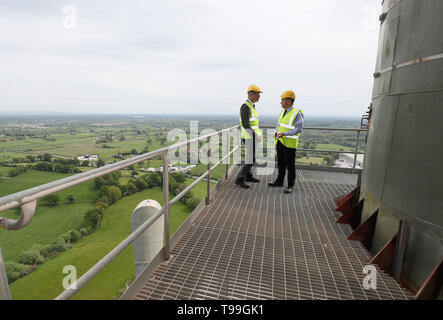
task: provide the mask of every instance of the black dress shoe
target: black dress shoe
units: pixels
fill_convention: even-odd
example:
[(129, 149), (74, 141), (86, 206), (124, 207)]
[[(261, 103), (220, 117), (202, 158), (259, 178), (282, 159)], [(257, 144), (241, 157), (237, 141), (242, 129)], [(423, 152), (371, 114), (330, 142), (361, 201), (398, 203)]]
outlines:
[(271, 182), (273, 183), (268, 183), (268, 186), (273, 187), (283, 187), (283, 183), (275, 182)]
[(250, 188), (250, 186), (246, 184), (244, 180), (237, 180), (236, 179), (235, 184), (241, 187), (242, 188), (246, 189)]
[(255, 178), (251, 176), (252, 177), (246, 177), (245, 181), (248, 182), (256, 183), (260, 182), (260, 180)]
[(288, 194), (292, 193), (293, 189), (292, 187), (289, 187), (285, 188), (283, 192), (286, 194)]

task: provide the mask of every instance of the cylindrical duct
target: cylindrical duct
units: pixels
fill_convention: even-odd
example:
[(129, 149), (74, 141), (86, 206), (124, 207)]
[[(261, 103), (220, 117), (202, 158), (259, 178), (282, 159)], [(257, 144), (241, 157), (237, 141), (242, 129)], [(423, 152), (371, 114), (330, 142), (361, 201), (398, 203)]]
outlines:
[(411, 223), (404, 259), (395, 263), (402, 263), (401, 279), (412, 288), (419, 289), (443, 255), (443, 203), (442, 199), (443, 167), (443, 45), (443, 0), (384, 0), (377, 60), (374, 78), (371, 124), (366, 149), (362, 179), (361, 197), (365, 199), (362, 218), (362, 222), (379, 208), (376, 230), (372, 249), (373, 253), (377, 252), (398, 230), (400, 220), (406, 220)]

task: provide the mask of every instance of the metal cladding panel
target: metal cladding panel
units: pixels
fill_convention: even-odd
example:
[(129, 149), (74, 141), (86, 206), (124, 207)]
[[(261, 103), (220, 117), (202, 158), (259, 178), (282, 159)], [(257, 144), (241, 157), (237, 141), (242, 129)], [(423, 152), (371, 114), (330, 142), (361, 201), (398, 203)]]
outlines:
[(399, 17), (395, 17), (385, 22), (384, 38), (382, 38), (382, 44), (383, 50), (380, 50), (381, 58), (382, 56), (381, 67), (382, 70), (387, 68), (391, 66), (394, 61), (394, 56), (396, 45), (397, 34), (399, 22)]
[[(397, 69), (393, 72), (390, 84), (390, 94), (399, 94), (421, 92), (443, 90), (443, 58), (438, 60), (431, 61), (424, 63), (416, 64), (411, 66)], [(436, 72), (437, 69), (441, 72)]]
[(442, 146), (443, 136), (442, 124), (443, 114), (443, 92), (429, 93), (414, 94), (401, 96), (398, 108), (394, 133), (388, 165), (383, 195), (383, 201), (387, 202), (392, 206), (403, 212), (431, 223), (440, 228), (443, 226), (443, 204), (441, 199), (443, 170), (441, 159), (443, 159), (443, 150)]
[(370, 126), (369, 133), (364, 160), (364, 169), (362, 175), (362, 185), (366, 188), (375, 196), (380, 199), (382, 198), (384, 184), (391, 147), (391, 142), (395, 125), (395, 118), (397, 110), (398, 97), (384, 96), (373, 101), (372, 123), (375, 124)]
[(377, 252), (384, 247), (385, 244), (398, 232), (399, 226), (399, 220), (396, 218), (388, 214), (381, 214), (387, 211), (382, 207), (379, 212), (377, 217), (376, 228), (376, 233), (373, 240), (371, 251), (376, 253)]
[(373, 245), (374, 253), (396, 231), (397, 221), (403, 219), (411, 221), (413, 231), (409, 241), (404, 268), (404, 280), (417, 290), (443, 255), (443, 207), (441, 196), (443, 173), (442, 158), (443, 124), (443, 0), (384, 0), (383, 11), (386, 15), (381, 25), (379, 44), (373, 91), (373, 113), (366, 148), (364, 168), (362, 178), (361, 198), (365, 198), (362, 218), (366, 218), (378, 207), (379, 212)]
[(431, 273), (434, 268), (438, 263), (443, 255), (443, 246), (440, 242), (436, 242), (433, 237), (413, 227), (412, 227), (409, 234), (409, 238), (403, 271), (402, 272), (402, 277), (410, 287), (419, 288), (421, 285)]
[[(443, 52), (443, 1), (439, 0), (427, 0), (423, 1), (411, 0), (403, 0), (402, 3), (393, 8), (399, 8), (398, 12), (401, 15), (395, 54), (395, 61), (398, 63), (409, 61), (417, 58), (429, 56)], [(398, 13), (393, 10), (391, 14), (397, 15)], [(429, 76), (436, 76), (435, 72)]]
[(383, 10), (387, 15), (381, 26), (376, 72), (381, 72), (381, 76), (377, 77), (374, 82), (373, 111), (366, 152), (362, 182), (363, 190), (367, 190), (371, 195), (410, 218), (415, 217), (425, 223), (430, 223), (439, 229), (443, 224), (443, 208), (439, 199), (443, 176), (441, 162), (443, 151), (441, 144), (443, 132), (441, 124), (443, 108), (443, 57), (430, 61), (418, 61), (409, 65), (398, 66), (402, 63), (423, 57), (427, 57), (443, 52), (443, 30), (442, 26), (443, 2), (439, 0), (417, 1), (408, 0), (396, 1), (392, 0), (383, 2)]

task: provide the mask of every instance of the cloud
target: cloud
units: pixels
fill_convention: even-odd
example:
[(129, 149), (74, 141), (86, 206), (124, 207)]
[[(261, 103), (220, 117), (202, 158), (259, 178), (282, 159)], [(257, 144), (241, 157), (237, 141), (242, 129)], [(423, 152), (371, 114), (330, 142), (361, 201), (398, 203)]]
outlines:
[[(49, 110), (82, 112), (147, 113), (237, 113), (249, 84), (256, 83), (265, 92), (260, 102), (261, 113), (273, 114), (278, 112), (280, 92), (289, 89), (296, 90), (298, 104), (304, 109), (306, 115), (342, 115), (357, 116), (363, 114), (370, 101), (378, 35), (377, 24), (371, 24), (380, 8), (370, 1), (330, 0), (294, 1), (233, 0), (141, 1), (83, 1), (38, 1), (1, 1), (0, 10), (0, 110)], [(78, 28), (73, 30), (63, 28), (63, 7), (69, 4), (76, 8)]]

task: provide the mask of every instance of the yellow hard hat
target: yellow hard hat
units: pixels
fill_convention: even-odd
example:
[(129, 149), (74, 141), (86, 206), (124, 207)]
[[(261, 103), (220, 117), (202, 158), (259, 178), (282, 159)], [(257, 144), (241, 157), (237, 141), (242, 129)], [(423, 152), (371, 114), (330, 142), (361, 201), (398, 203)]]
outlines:
[(281, 95), (282, 100), (283, 99), (290, 98), (290, 99), (295, 100), (296, 97), (294, 91), (290, 90), (286, 91)]
[(254, 85), (250, 85), (248, 88), (247, 94), (248, 93), (252, 91), (259, 93), (264, 93), (257, 87), (259, 86)]

